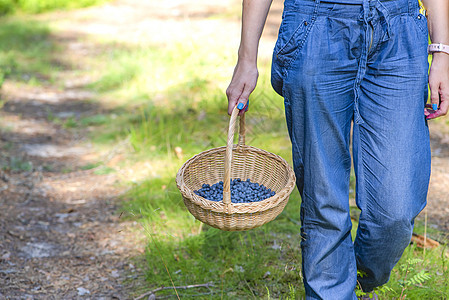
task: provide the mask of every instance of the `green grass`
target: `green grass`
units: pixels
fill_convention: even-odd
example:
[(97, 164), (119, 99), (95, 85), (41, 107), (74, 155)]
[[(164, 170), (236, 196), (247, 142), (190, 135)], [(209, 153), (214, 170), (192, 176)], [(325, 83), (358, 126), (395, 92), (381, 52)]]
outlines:
[[(171, 286), (171, 279), (176, 286), (213, 282), (215, 286), (209, 290), (199, 289), (180, 291), (183, 299), (198, 297), (202, 292), (200, 299), (217, 299), (222, 297), (226, 299), (267, 299), (269, 294), (272, 299), (298, 299), (304, 296), (304, 290), (302, 284), (300, 261), (299, 209), (300, 201), (297, 191), (293, 193), (285, 210), (276, 220), (261, 227), (247, 232), (224, 232), (200, 223), (187, 212), (177, 190), (174, 180), (167, 177), (147, 181), (137, 186), (128, 194), (128, 198), (133, 200), (127, 203), (126, 209), (139, 218), (148, 236), (149, 244), (146, 252), (147, 268), (146, 278), (152, 287)], [(448, 267), (449, 260), (445, 246), (424, 252), (412, 245), (406, 251), (392, 273), (390, 282), (378, 291), (383, 299), (397, 299), (403, 291), (408, 295), (407, 299), (445, 299), (449, 296)], [(414, 282), (424, 274), (429, 277), (421, 282)], [(164, 291), (157, 295), (173, 295), (174, 291)], [(411, 267), (409, 260), (420, 259)]]
[[(299, 299), (305, 295), (302, 283), (299, 224), (300, 198), (298, 192), (294, 191), (287, 206), (277, 219), (257, 229), (246, 232), (223, 232), (202, 224), (189, 214), (175, 183), (175, 174), (185, 160), (204, 150), (225, 145), (228, 121), (224, 91), (232, 73), (236, 49), (231, 48), (225, 40), (216, 37), (200, 42), (186, 39), (170, 45), (128, 46), (109, 41), (97, 41), (97, 55), (85, 59), (97, 81), (88, 86), (100, 96), (92, 101), (107, 103), (101, 113), (79, 118), (57, 119), (52, 112), (48, 112), (48, 121), (61, 123), (65, 128), (76, 130), (89, 128), (90, 140), (94, 146), (110, 151), (123, 144), (127, 146), (124, 160), (119, 166), (109, 167), (106, 161), (88, 163), (80, 169), (94, 169), (95, 174), (119, 173), (119, 168), (146, 168), (147, 174), (139, 179), (122, 178), (130, 188), (123, 198), (123, 209), (129, 213), (129, 217), (139, 222), (147, 234), (148, 244), (145, 254), (146, 262), (144, 266), (148, 289), (174, 285), (179, 286), (212, 282), (214, 287), (179, 290), (182, 299)], [(55, 78), (60, 69), (52, 61), (52, 54), (60, 50), (52, 40), (50, 27), (42, 23), (26, 21), (14, 16), (0, 25), (0, 68), (7, 79), (28, 84), (30, 79)], [(405, 292), (408, 299), (443, 299), (449, 297), (448, 260), (444, 246), (425, 252), (412, 246), (407, 250), (392, 274), (388, 287), (380, 291), (386, 299), (397, 298)], [(252, 96), (250, 110), (247, 116), (247, 144), (281, 155), (291, 163), (291, 149), (284, 118), (282, 99), (273, 92), (269, 83), (269, 61), (262, 59), (259, 67), (261, 76), (257, 87)], [(25, 161), (10, 162), (11, 168), (20, 169), (30, 168)], [(157, 292), (157, 296), (174, 295), (173, 290)], [(418, 221), (415, 231), (423, 233), (423, 225)], [(421, 281), (417, 281), (424, 272), (431, 277)], [(428, 230), (430, 237), (438, 236), (440, 232)], [(183, 150), (181, 156), (174, 151), (177, 146)], [(352, 213), (357, 215), (357, 209), (352, 208)], [(355, 184), (351, 175), (351, 188)]]
[(52, 62), (52, 55), (56, 50), (55, 45), (50, 38), (50, 29), (45, 23), (17, 18), (13, 19), (3, 19), (0, 28), (0, 87), (3, 80), (8, 79), (25, 83), (46, 80), (50, 80), (50, 74), (54, 72), (58, 69)]
[[(103, 70), (98, 80), (90, 87), (112, 100), (118, 106), (108, 115), (91, 116), (80, 120), (80, 124), (86, 126), (97, 126), (92, 138), (98, 144), (112, 144), (125, 139), (129, 140), (134, 151), (148, 158), (165, 156), (169, 163), (173, 156), (173, 148), (181, 147), (186, 157), (191, 156), (206, 149), (224, 145), (226, 140), (228, 121), (225, 104), (226, 100), (222, 87), (229, 78), (229, 74), (223, 72), (223, 65), (230, 65), (231, 57), (224, 51), (217, 62), (216, 57), (208, 58), (207, 51), (198, 45), (187, 45), (178, 44), (161, 47), (156, 46), (132, 49), (120, 45), (112, 44), (113, 48), (104, 47), (105, 51), (100, 56), (100, 61), (115, 61), (99, 69)], [(276, 144), (284, 156), (289, 157), (289, 146), (285, 124), (283, 120), (282, 99), (271, 90), (259, 89), (253, 95), (257, 105), (248, 121), (248, 142), (255, 146), (264, 147)], [(259, 81), (265, 85), (269, 82), (267, 76)], [(263, 68), (268, 69), (266, 63)]]
[(91, 6), (97, 4), (106, 2), (106, 0), (79, 0), (75, 1), (67, 0), (0, 0), (0, 15), (11, 14), (17, 12), (31, 13), (35, 14), (59, 9), (70, 9), (86, 7)]
[[(221, 48), (215, 48), (221, 60), (210, 59), (199, 45), (190, 44), (186, 47), (175, 45), (142, 49), (119, 48), (107, 53), (118, 63), (105, 68), (105, 74), (91, 87), (110, 98), (120, 99), (117, 103), (119, 108), (113, 111), (114, 118), (99, 116), (99, 122), (83, 120), (98, 129), (91, 138), (101, 144), (126, 140), (130, 146), (129, 162), (146, 161), (154, 171), (143, 180), (134, 182), (131, 189), (125, 196), (124, 209), (143, 226), (149, 240), (146, 252), (146, 279), (151, 289), (163, 286), (213, 283), (214, 287), (179, 290), (181, 299), (299, 299), (304, 296), (304, 288), (302, 284), (299, 225), (300, 198), (296, 190), (292, 195), (290, 201), (283, 213), (274, 221), (260, 228), (246, 232), (223, 232), (202, 224), (189, 214), (175, 183), (175, 173), (186, 159), (204, 150), (225, 145), (228, 122), (224, 89), (230, 74), (223, 75), (223, 65), (233, 65), (232, 57), (226, 56)], [(403, 290), (409, 299), (433, 299), (432, 294), (442, 298), (448, 297), (447, 260), (444, 247), (427, 251), (425, 257), (421, 249), (410, 246), (392, 274), (390, 283), (377, 292), (387, 299), (399, 298)], [(257, 88), (252, 96), (251, 109), (247, 116), (247, 143), (254, 146), (279, 154), (290, 161), (290, 144), (287, 136), (281, 98), (273, 93), (269, 84), (269, 63), (262, 62), (260, 68), (261, 77)], [(407, 270), (408, 261), (413, 258), (424, 259)], [(173, 289), (157, 292), (158, 296), (176, 295)], [(177, 158), (174, 147), (182, 147), (183, 159)], [(415, 281), (427, 273), (422, 282)], [(422, 226), (419, 222), (416, 230), (421, 230)], [(352, 230), (355, 237), (356, 222)], [(350, 187), (354, 186), (353, 174)], [(353, 208), (355, 216), (358, 210)]]
[(113, 168), (105, 166), (101, 166), (103, 167), (99, 167), (98, 169), (94, 170), (94, 174), (99, 175), (103, 175), (110, 174), (115, 172), (117, 171)]
[[(301, 281), (300, 266), (299, 204), (300, 200), (297, 191), (293, 193), (285, 210), (276, 220), (257, 229), (246, 232), (224, 232), (201, 224), (188, 213), (178, 193), (174, 180), (168, 176), (143, 182), (135, 187), (127, 196), (133, 201), (126, 202), (126, 209), (139, 218), (149, 238), (149, 244), (146, 252), (147, 266), (147, 274), (146, 278), (152, 287), (169, 286), (172, 279), (176, 286), (212, 282), (216, 285), (209, 290), (192, 290), (180, 291), (182, 298), (193, 298), (202, 293), (211, 293), (206, 295), (202, 295), (201, 299), (217, 299), (224, 295), (224, 299), (258, 299), (270, 297), (274, 299), (297, 299), (305, 295)], [(448, 258), (445, 246), (423, 253), (422, 249), (410, 246), (394, 270), (390, 282), (378, 293), (388, 299), (398, 298), (404, 288), (409, 299), (445, 299), (449, 294)], [(431, 278), (420, 284), (412, 285), (410, 281), (423, 272), (427, 273)], [(408, 260), (416, 258), (423, 260), (407, 270)], [(404, 282), (407, 272), (409, 281)], [(173, 295), (173, 290), (164, 293)]]
[[(151, 48), (143, 51), (139, 48), (136, 52), (119, 50), (116, 54), (119, 62), (133, 61), (131, 68), (120, 63), (107, 70), (108, 74), (92, 87), (105, 92), (110, 96), (123, 95), (144, 104), (128, 107), (123, 106), (121, 116), (100, 126), (106, 129), (103, 133), (109, 136), (115, 132), (115, 139), (128, 139), (133, 151), (133, 160), (143, 160), (149, 162), (156, 171), (150, 178), (136, 183), (126, 196), (125, 209), (138, 218), (148, 234), (150, 241), (146, 252), (147, 266), (146, 277), (153, 287), (170, 286), (170, 276), (176, 285), (183, 285), (212, 282), (216, 285), (210, 291), (203, 288), (181, 291), (182, 297), (241, 299), (266, 297), (270, 293), (271, 297), (289, 297), (293, 294), (300, 295), (303, 291), (300, 269), (299, 230), (299, 194), (295, 192), (287, 209), (279, 216), (277, 221), (252, 231), (236, 233), (223, 232), (196, 221), (187, 211), (175, 183), (174, 176), (184, 160), (204, 150), (225, 145), (229, 119), (226, 113), (226, 99), (221, 85), (229, 79), (229, 74), (224, 75), (219, 65), (231, 63), (231, 58), (224, 55), (222, 61), (209, 61), (198, 45), (185, 48), (176, 45), (168, 48)], [(280, 154), (288, 159), (291, 153), (282, 108), (282, 100), (267, 88), (268, 77), (261, 77), (260, 84), (264, 87), (255, 91), (251, 111), (247, 119), (247, 143)], [(184, 159), (179, 159), (174, 152), (175, 147), (182, 147)], [(97, 132), (98, 140), (106, 140)], [(173, 291), (166, 291), (159, 294), (173, 294)], [(263, 63), (262, 68), (268, 69), (268, 65)], [(115, 131), (110, 126), (122, 128)], [(168, 267), (169, 273), (164, 269), (164, 264)]]
[[(222, 296), (226, 299), (259, 299), (268, 295), (288, 297), (293, 290), (299, 295), (303, 290), (300, 271), (299, 229), (295, 221), (299, 219), (299, 198), (296, 192), (291, 198), (288, 208), (279, 216), (277, 221), (247, 232), (225, 232), (203, 225), (194, 219), (186, 210), (182, 201), (179, 197), (175, 182), (161, 179), (155, 179), (144, 183), (132, 191), (128, 196), (136, 200), (128, 203), (128, 210), (142, 216), (141, 220), (150, 240), (146, 253), (148, 268), (146, 279), (154, 286), (170, 285), (170, 276), (176, 286), (212, 282), (216, 285), (210, 290), (182, 290), (182, 298), (189, 298), (204, 292), (212, 293), (208, 295), (202, 295), (201, 299), (216, 299)], [(164, 294), (173, 294), (173, 291), (168, 291)], [(165, 263), (169, 272), (164, 267)]]
[(9, 157), (7, 162), (3, 162), (1, 168), (1, 169), (5, 170), (14, 171), (23, 171), (28, 172), (33, 170), (33, 166), (32, 162), (28, 161), (25, 158), (17, 157), (12, 156), (14, 157)]
[[(425, 256), (422, 250), (410, 245), (405, 252), (398, 264), (394, 269), (391, 275), (390, 281), (386, 286), (392, 290), (384, 295), (385, 299), (391, 299), (395, 296), (398, 300), (398, 296), (406, 294), (408, 299), (448, 299), (449, 295), (449, 277), (448, 266), (449, 260), (447, 247), (443, 246), (432, 250), (427, 250)], [(427, 278), (420, 283), (418, 279), (424, 274), (427, 274)]]
[[(58, 62), (54, 55), (59, 50), (50, 35), (50, 29), (45, 22), (33, 20), (32, 16), (23, 13), (28, 13), (34, 14), (57, 9), (71, 9), (89, 6), (106, 2), (108, 0), (79, 0), (75, 1), (65, 0), (0, 0), (0, 89), (5, 79), (7, 79), (24, 82), (30, 85), (39, 85), (43, 82), (53, 82), (52, 75), (64, 68), (63, 63)], [(14, 17), (8, 16), (1, 16), (15, 13), (16, 12), (22, 13)]]

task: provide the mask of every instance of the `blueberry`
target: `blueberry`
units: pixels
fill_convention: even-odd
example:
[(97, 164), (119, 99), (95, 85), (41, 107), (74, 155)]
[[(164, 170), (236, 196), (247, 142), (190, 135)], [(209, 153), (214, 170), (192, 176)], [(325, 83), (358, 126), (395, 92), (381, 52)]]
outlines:
[[(232, 203), (249, 203), (263, 200), (273, 196), (276, 194), (275, 192), (261, 184), (251, 182), (249, 178), (243, 181), (239, 178), (235, 178), (230, 180), (230, 184), (231, 198)], [(220, 181), (211, 185), (207, 184), (203, 184), (201, 189), (195, 190), (194, 189), (194, 193), (209, 200), (218, 202), (223, 200), (223, 181)]]

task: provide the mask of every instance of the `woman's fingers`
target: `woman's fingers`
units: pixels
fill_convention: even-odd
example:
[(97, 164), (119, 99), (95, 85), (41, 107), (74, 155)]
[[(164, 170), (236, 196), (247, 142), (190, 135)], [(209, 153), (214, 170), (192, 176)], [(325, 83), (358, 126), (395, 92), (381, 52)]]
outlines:
[[(257, 67), (253, 64), (249, 64), (245, 62), (239, 62), (236, 66), (231, 82), (229, 86), (226, 91), (226, 93), (228, 100), (228, 114), (230, 115), (234, 107), (240, 103), (242, 103), (244, 108), (248, 101), (250, 95), (255, 88), (257, 83), (258, 73)], [(244, 113), (247, 110), (241, 110), (240, 115)]]
[(227, 90), (226, 89), (226, 93), (228, 100), (228, 114), (231, 115), (232, 113), (232, 111), (241, 95), (243, 90), (243, 84), (239, 84), (231, 82), (231, 83)]
[(426, 104), (426, 119), (432, 119), (437, 118), (445, 115), (448, 113), (449, 105), (449, 56), (444, 53), (438, 53), (433, 55), (433, 58), (429, 74), (430, 102), (430, 106)]
[(241, 105), (240, 111), (239, 115), (242, 115), (246, 112), (248, 107), (247, 104), (249, 101), (249, 97), (253, 90), (254, 90), (255, 86), (253, 87), (248, 87), (245, 89), (244, 90), (240, 96), (238, 101), (237, 102), (237, 106)]
[(449, 95), (448, 97), (449, 92), (445, 89), (443, 84), (439, 82), (436, 84), (429, 84), (431, 92), (431, 103), (426, 105), (425, 115), (427, 120), (433, 119), (444, 116), (448, 113), (449, 107)]

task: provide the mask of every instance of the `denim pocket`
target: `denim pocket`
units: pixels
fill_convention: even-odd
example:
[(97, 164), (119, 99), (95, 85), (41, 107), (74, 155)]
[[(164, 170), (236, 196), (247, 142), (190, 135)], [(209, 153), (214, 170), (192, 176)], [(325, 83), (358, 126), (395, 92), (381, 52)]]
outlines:
[(286, 11), (284, 14), (280, 29), (278, 38), (274, 49), (275, 57), (279, 62), (282, 67), (287, 67), (294, 59), (306, 40), (308, 34), (313, 26), (315, 18), (312, 14), (304, 14), (297, 11)]
[(414, 20), (417, 25), (422, 32), (424, 34), (428, 35), (428, 31), (427, 18), (422, 14), (418, 12), (416, 14), (412, 14), (411, 16)]

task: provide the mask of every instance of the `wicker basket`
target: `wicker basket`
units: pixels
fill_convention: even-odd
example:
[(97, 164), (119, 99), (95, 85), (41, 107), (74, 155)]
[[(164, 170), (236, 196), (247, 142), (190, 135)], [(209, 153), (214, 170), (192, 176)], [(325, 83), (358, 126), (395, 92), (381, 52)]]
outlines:
[[(245, 145), (245, 126), (244, 115), (240, 117), (240, 127), (238, 145), (233, 145), (235, 125), (239, 110), (235, 107), (230, 118), (227, 146), (210, 149), (196, 155), (184, 163), (178, 172), (176, 179), (177, 185), (183, 197), (185, 205), (193, 216), (202, 222), (219, 229), (229, 231), (249, 230), (260, 226), (272, 220), (282, 212), (295, 185), (295, 176), (293, 170), (284, 159), (279, 156), (257, 148)], [(253, 182), (260, 183), (276, 192), (274, 196), (258, 202), (244, 203), (232, 203), (230, 196), (230, 178), (249, 179)], [(201, 188), (204, 183), (211, 185), (222, 180), (224, 184), (223, 201), (217, 202), (208, 200), (192, 192)]]

